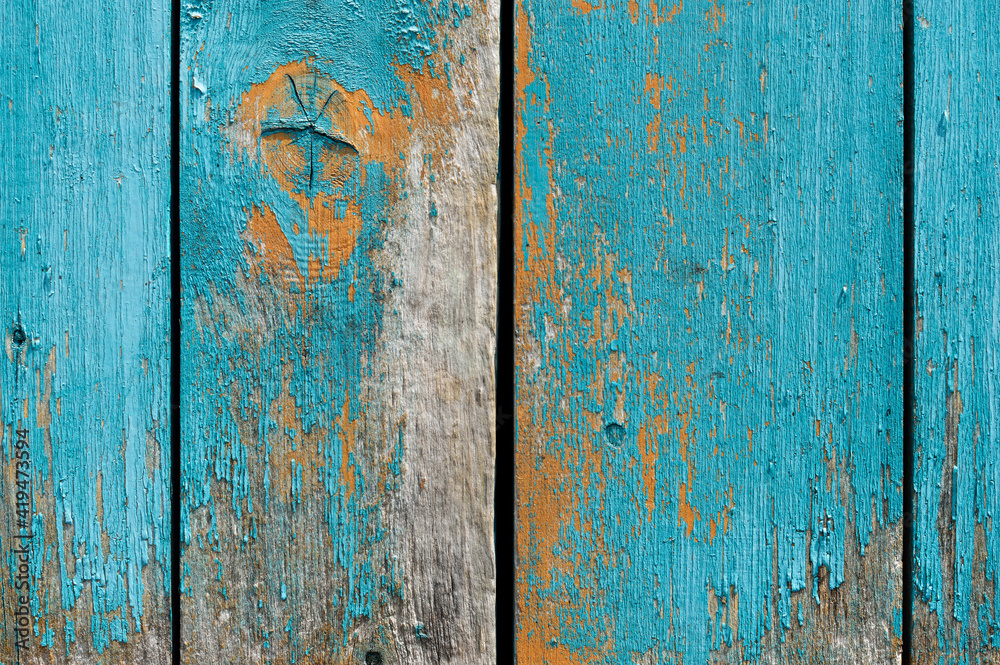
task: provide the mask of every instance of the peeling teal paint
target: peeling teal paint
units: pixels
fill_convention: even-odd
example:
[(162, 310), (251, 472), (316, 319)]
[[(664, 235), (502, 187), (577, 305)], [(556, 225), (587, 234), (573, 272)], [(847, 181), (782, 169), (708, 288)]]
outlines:
[[(8, 552), (17, 528), (13, 519), (12, 456), (15, 429), (26, 428), (30, 445), (34, 502), (31, 611), (36, 619), (30, 645), (41, 656), (95, 662), (98, 654), (129, 661), (129, 652), (117, 647), (144, 643), (151, 657), (167, 657), (169, 618), (162, 617), (169, 605), (169, 228), (169, 5), (113, 1), (76, 6), (37, 0), (13, 0), (0, 6), (0, 139), (3, 167), (0, 171), (0, 306), (4, 352), (0, 356), (0, 449), (8, 470), (0, 487), (0, 519), (4, 533), (4, 607), (14, 610)], [(13, 652), (13, 630), (6, 617), (0, 640), (0, 659)], [(143, 632), (154, 633), (149, 643), (139, 639)]]
[[(534, 663), (706, 662), (714, 654), (727, 660), (796, 657), (790, 639), (813, 643), (802, 663), (830, 659), (814, 610), (833, 590), (845, 597), (869, 586), (875, 618), (846, 617), (845, 640), (871, 630), (891, 654), (893, 615), (898, 603), (898, 533), (902, 512), (901, 37), (898, 6), (866, 1), (839, 4), (695, 2), (662, 6), (625, 3), (578, 11), (566, 3), (518, 1), (519, 205), (522, 232), (517, 246), (520, 323), (518, 384), (519, 658)], [(883, 575), (860, 579), (861, 556)], [(545, 535), (556, 518), (563, 522), (557, 536)]]
[(997, 162), (1000, 113), (995, 81), (999, 60), (993, 3), (969, 2), (956, 7), (920, 1), (914, 3), (915, 128), (914, 132), (915, 306), (914, 562), (914, 661), (946, 664), (995, 662), (1000, 654), (1000, 635), (996, 602), (1000, 531), (995, 519), (1000, 505), (1000, 455), (996, 443), (999, 431), (997, 361), (1000, 290), (996, 260), (1000, 246), (995, 219), (999, 200)]
[[(402, 433), (392, 424), (379, 433), (379, 402), (364, 391), (365, 382), (378, 381), (368, 365), (380, 339), (384, 300), (394, 287), (377, 262), (404, 178), (402, 151), (397, 164), (375, 160), (358, 145), (340, 148), (355, 164), (345, 181), (316, 185), (312, 166), (277, 174), (263, 157), (263, 140), (243, 145), (231, 139), (235, 118), (257, 102), (246, 96), (284, 67), (308, 61), (309, 76), (328, 78), (349, 92), (363, 91), (370, 99), (349, 110), (373, 124), (376, 111), (403, 126), (414, 121), (408, 76), (415, 72), (434, 73), (444, 28), (468, 13), (468, 9), (400, 0), (369, 3), (233, 0), (188, 4), (182, 27), (182, 114), (183, 378), (182, 531), (185, 565), (208, 570), (207, 548), (224, 553), (216, 575), (225, 577), (239, 616), (254, 616), (250, 649), (279, 647), (267, 637), (284, 628), (291, 638), (280, 647), (292, 663), (308, 649), (336, 656), (360, 623), (371, 620), (401, 598), (400, 577), (392, 562), (376, 554), (386, 548), (385, 510), (399, 481), (397, 469), (383, 483), (379, 477)], [(313, 201), (319, 193), (336, 200), (323, 203), (342, 222), (355, 204), (362, 223), (355, 242), (334, 277), (308, 278), (311, 268), (332, 269), (334, 240), (313, 230), (301, 200)], [(274, 272), (276, 249), (253, 235), (249, 217), (272, 215), (292, 254), (283, 269), (300, 277), (289, 280)], [(299, 620), (300, 605), (323, 602), (324, 626), (325, 644), (310, 643), (292, 630)], [(212, 608), (233, 606), (196, 574), (184, 581), (193, 598), (210, 593)], [(299, 86), (289, 74), (301, 110), (326, 108), (315, 84)], [(186, 610), (192, 635), (214, 621), (191, 604)], [(260, 580), (232, 570), (232, 562), (249, 557), (258, 563)], [(312, 156), (314, 135), (301, 133), (290, 143)], [(262, 128), (283, 118), (274, 108), (257, 110)], [(328, 123), (316, 129), (331, 137), (337, 129)], [(356, 436), (356, 450), (344, 444)], [(331, 588), (315, 589), (320, 579)]]

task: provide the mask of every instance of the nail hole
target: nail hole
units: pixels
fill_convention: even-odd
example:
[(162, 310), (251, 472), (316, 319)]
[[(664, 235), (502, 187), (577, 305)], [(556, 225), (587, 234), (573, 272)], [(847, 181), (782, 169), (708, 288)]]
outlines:
[(365, 665), (383, 665), (383, 659), (381, 653), (377, 651), (368, 651), (365, 656)]
[(617, 423), (610, 423), (605, 426), (605, 433), (611, 445), (618, 447), (624, 442), (626, 431), (624, 427)]
[(26, 335), (22, 328), (18, 324), (14, 329), (12, 333), (12, 340), (15, 345), (20, 346), (26, 341)]

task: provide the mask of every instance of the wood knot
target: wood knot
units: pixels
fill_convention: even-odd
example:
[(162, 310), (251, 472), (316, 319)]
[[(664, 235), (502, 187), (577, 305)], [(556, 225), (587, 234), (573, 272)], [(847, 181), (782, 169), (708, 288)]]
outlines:
[(290, 283), (311, 284), (334, 281), (357, 247), (365, 224), (376, 225), (398, 198), (398, 174), (405, 162), (413, 117), (380, 109), (362, 88), (349, 89), (333, 78), (324, 65), (308, 59), (278, 66), (265, 80), (254, 84), (242, 95), (234, 117), (223, 130), (234, 158), (256, 168), (248, 170), (251, 201), (247, 208), (246, 238), (254, 250), (247, 256), (257, 265)]
[(332, 193), (342, 189), (358, 165), (359, 152), (350, 138), (353, 134), (352, 118), (343, 93), (335, 87), (332, 81), (314, 72), (294, 76), (288, 73), (284, 74), (276, 104), (267, 109), (265, 117), (261, 119), (261, 144), (263, 161), (287, 191), (303, 195), (311, 201), (319, 192)]
[[(370, 121), (365, 112), (372, 108), (371, 102), (363, 92), (350, 91), (304, 61), (278, 67), (264, 82), (255, 85), (243, 96), (234, 121), (226, 131), (233, 147), (259, 161), (261, 176), (265, 179), (253, 194), (255, 199), (249, 211), (247, 230), (260, 258), (274, 273), (284, 275), (290, 283), (336, 280), (342, 265), (348, 260), (357, 244), (363, 224), (361, 212), (366, 180), (365, 176), (371, 133)], [(266, 181), (276, 182), (283, 195), (274, 191)], [(295, 202), (298, 211), (286, 204), (288, 200)]]

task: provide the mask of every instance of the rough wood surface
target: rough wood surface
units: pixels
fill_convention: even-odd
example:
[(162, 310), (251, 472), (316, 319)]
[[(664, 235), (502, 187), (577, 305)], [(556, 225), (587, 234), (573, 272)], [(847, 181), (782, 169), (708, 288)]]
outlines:
[(915, 502), (913, 585), (913, 663), (990, 663), (1000, 661), (1000, 626), (996, 613), (997, 566), (1000, 561), (1000, 527), (995, 520), (1000, 504), (1000, 467), (997, 359), (1000, 343), (998, 324), (1000, 235), (995, 219), (1000, 201), (998, 170), (1000, 103), (995, 84), (1000, 61), (994, 4), (980, 1), (952, 5), (922, 1), (914, 2), (915, 136), (914, 214), (915, 218)]
[(517, 178), (516, 182), (518, 662), (524, 665), (587, 663), (892, 663), (900, 657), (902, 471), (901, 40), (899, 8), (888, 3), (552, 2), (518, 0), (516, 14)]
[[(169, 573), (169, 287), (169, 5), (114, 1), (69, 5), (57, 2), (9, 0), (0, 4), (0, 300), (3, 352), (0, 356), (0, 449), (4, 468), (0, 492), (0, 663), (168, 663), (170, 658)], [(26, 649), (17, 649), (19, 609), (23, 602), (31, 615)], [(30, 556), (18, 553), (30, 543)]]
[(498, 6), (495, 1), (462, 3), (218, 0), (186, 3), (182, 23), (183, 456), (182, 460), (183, 663), (492, 663), (494, 651), (493, 470), (498, 59)]

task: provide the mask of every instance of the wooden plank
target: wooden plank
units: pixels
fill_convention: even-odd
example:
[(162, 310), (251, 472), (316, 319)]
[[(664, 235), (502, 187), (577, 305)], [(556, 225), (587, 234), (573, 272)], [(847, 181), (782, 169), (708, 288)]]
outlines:
[(1000, 239), (994, 219), (1000, 200), (997, 164), (1000, 113), (995, 81), (1000, 61), (993, 4), (979, 1), (956, 6), (922, 1), (914, 2), (914, 98), (915, 342), (914, 387), (915, 416), (913, 612), (913, 663), (996, 662), (1000, 657), (1000, 634), (996, 605), (997, 566), (1000, 561), (1000, 527), (994, 520), (1000, 506), (998, 490), (1000, 416), (997, 412), (997, 354), (1000, 349), (996, 312), (1000, 297), (996, 260)]
[[(0, 360), (0, 446), (4, 468), (0, 494), (0, 663), (166, 663), (170, 658), (169, 353), (169, 97), (170, 45), (169, 4), (116, 1), (71, 4), (44, 0), (10, 0), (0, 4), (0, 206), (0, 306), (4, 352)], [(27, 623), (27, 635), (17, 633)]]
[(182, 56), (183, 440), (182, 447), (183, 663), (492, 663), (494, 651), (493, 471), (498, 57), (498, 2), (451, 3), (218, 0), (185, 4)]
[(519, 1), (516, 40), (517, 150), (517, 305), (518, 663), (891, 662), (900, 656), (902, 471), (901, 59), (899, 8), (888, 3), (602, 3)]

